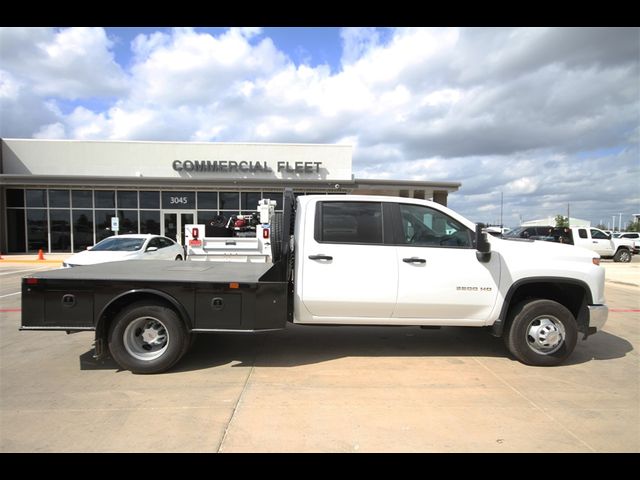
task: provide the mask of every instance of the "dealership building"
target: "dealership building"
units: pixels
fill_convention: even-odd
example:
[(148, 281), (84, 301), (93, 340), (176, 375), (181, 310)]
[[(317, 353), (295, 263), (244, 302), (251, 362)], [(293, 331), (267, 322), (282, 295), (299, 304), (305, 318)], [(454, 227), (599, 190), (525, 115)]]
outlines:
[(187, 223), (208, 223), (218, 215), (230, 216), (255, 211), (259, 199), (265, 197), (276, 200), (281, 209), (284, 188), (292, 188), (295, 194), (342, 194), (389, 195), (433, 200), (446, 206), (448, 194), (459, 189), (460, 183), (355, 178), (352, 172), (352, 147), (348, 145), (102, 141), (0, 139), (0, 253), (53, 252), (75, 252), (117, 233), (155, 233), (165, 235), (181, 241), (180, 234)]

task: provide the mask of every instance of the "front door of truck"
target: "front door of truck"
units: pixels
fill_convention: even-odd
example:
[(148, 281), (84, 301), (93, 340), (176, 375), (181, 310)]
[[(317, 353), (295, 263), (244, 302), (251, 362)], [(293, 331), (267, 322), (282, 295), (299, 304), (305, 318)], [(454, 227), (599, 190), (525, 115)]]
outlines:
[(308, 219), (305, 223), (305, 240), (303, 249), (298, 260), (303, 262), (302, 303), (317, 323), (376, 323), (374, 319), (389, 319), (396, 301), (397, 281), (397, 268), (395, 246), (383, 244), (383, 208), (381, 202), (358, 201), (320, 201), (308, 203)]
[(394, 227), (399, 234), (396, 238), (396, 249), (398, 272), (398, 286), (397, 303), (392, 316), (405, 319), (410, 318), (432, 320), (436, 323), (446, 324), (446, 320), (469, 320), (472, 325), (476, 321), (481, 324), (488, 319), (497, 299), (500, 273), (500, 260), (495, 252), (488, 263), (480, 263), (476, 257), (476, 251), (472, 244), (473, 234), (467, 227), (440, 211), (426, 206), (413, 204), (398, 204), (395, 217), (398, 221)]
[(610, 256), (615, 253), (611, 245), (612, 243), (609, 236), (605, 233), (597, 229), (590, 228), (590, 231), (592, 242), (594, 246), (593, 250), (597, 253), (603, 256)]

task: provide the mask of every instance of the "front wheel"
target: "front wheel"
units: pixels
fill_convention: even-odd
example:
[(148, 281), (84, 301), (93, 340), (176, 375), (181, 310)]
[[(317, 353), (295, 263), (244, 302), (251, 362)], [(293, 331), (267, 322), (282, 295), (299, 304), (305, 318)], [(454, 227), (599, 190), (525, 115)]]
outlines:
[(614, 262), (622, 262), (627, 263), (631, 261), (632, 257), (632, 255), (630, 251), (626, 249), (619, 249), (616, 253), (613, 258)]
[(534, 300), (519, 305), (513, 314), (508, 331), (505, 336), (505, 343), (510, 352), (521, 362), (529, 365), (540, 366), (553, 366), (562, 363), (573, 351), (577, 342), (577, 325), (573, 314), (564, 306), (554, 301), (548, 300)]
[(170, 368), (186, 353), (189, 343), (188, 336), (183, 324), (175, 311), (163, 305), (138, 303), (130, 306), (117, 315), (111, 325), (109, 332), (109, 347), (112, 357), (122, 368), (127, 369), (135, 373), (147, 374), (164, 372)]

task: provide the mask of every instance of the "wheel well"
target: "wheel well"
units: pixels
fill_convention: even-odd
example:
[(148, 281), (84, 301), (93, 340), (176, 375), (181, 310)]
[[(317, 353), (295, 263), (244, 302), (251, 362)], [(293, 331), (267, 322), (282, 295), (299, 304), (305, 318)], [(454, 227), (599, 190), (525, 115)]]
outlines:
[(555, 301), (567, 308), (573, 315), (577, 322), (579, 331), (586, 331), (588, 325), (587, 306), (591, 301), (588, 289), (586, 286), (580, 284), (560, 281), (542, 281), (526, 283), (515, 287), (507, 295), (499, 320), (494, 326), (493, 335), (500, 336), (505, 328), (511, 320), (516, 309), (520, 304), (527, 300), (546, 299)]
[(147, 292), (134, 292), (126, 293), (117, 298), (105, 307), (101, 313), (98, 319), (95, 332), (96, 350), (102, 352), (106, 352), (107, 339), (109, 328), (113, 320), (118, 314), (121, 311), (128, 306), (138, 302), (145, 302), (162, 305), (175, 311), (178, 317), (185, 323), (185, 327), (190, 330), (186, 313), (182, 311), (177, 305), (159, 293)]

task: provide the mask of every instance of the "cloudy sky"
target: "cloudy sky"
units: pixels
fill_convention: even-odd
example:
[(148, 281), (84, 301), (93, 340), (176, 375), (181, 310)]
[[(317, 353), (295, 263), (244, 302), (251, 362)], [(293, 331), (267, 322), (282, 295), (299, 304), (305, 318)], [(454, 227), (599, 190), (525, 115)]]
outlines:
[(0, 137), (38, 138), (340, 143), (353, 144), (355, 177), (462, 182), (460, 191), (450, 196), (448, 205), (474, 221), (500, 222), (500, 196), (504, 196), (504, 224), (509, 225), (566, 212), (570, 203), (572, 216), (609, 224), (622, 213), (623, 222), (640, 211), (640, 29), (536, 28), (431, 28), (427, 29), (321, 28), (61, 28), (0, 28)]

